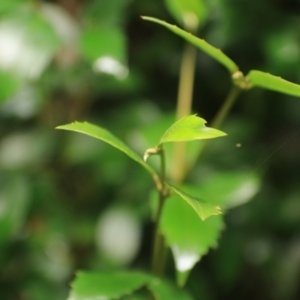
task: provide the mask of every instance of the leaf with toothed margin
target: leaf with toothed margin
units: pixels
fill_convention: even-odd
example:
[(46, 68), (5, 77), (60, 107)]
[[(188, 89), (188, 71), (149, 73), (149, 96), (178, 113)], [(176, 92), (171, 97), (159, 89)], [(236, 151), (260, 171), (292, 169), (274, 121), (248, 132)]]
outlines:
[(219, 237), (224, 226), (222, 215), (212, 216), (203, 222), (198, 215), (187, 202), (183, 201), (179, 195), (175, 194), (166, 200), (161, 217), (160, 228), (161, 231), (165, 237), (167, 243), (170, 247), (174, 257), (176, 270), (177, 270), (177, 282), (179, 286), (184, 286), (190, 272), (203, 255), (205, 255), (211, 247), (216, 247)]
[(160, 278), (154, 278), (148, 286), (148, 288), (152, 293), (155, 299), (156, 300), (172, 300), (176, 299), (185, 300), (193, 300), (193, 298), (189, 295), (187, 291), (178, 288), (168, 281), (164, 280)]
[(123, 296), (130, 294), (148, 284), (152, 280), (152, 276), (141, 272), (79, 272), (74, 280), (71, 285), (72, 287), (68, 300), (103, 300), (118, 299)]
[(150, 166), (144, 162), (142, 158), (137, 155), (136, 153), (120, 140), (104, 128), (85, 122), (74, 122), (69, 124), (61, 125), (55, 128), (65, 130), (82, 133), (87, 135), (101, 140), (109, 144), (124, 153), (144, 167), (151, 175), (155, 176), (156, 174), (155, 170)]
[(285, 94), (300, 97), (300, 85), (293, 83), (271, 74), (255, 70), (251, 70), (247, 76), (248, 81), (252, 84), (253, 87), (259, 87), (267, 89)]
[(213, 215), (217, 215), (221, 214), (221, 210), (219, 206), (217, 205), (208, 203), (195, 197), (189, 195), (175, 187), (167, 183), (165, 184), (176, 194), (181, 197), (181, 199), (185, 200), (194, 210), (201, 219), (203, 221), (209, 217)]
[(160, 139), (159, 144), (162, 144), (168, 142), (175, 142), (190, 141), (206, 139), (210, 139), (220, 137), (227, 134), (217, 129), (210, 128), (205, 126), (206, 121), (203, 119), (195, 115), (191, 115), (183, 118), (175, 122), (164, 134)]
[(172, 25), (164, 21), (160, 20), (156, 18), (146, 16), (142, 16), (143, 19), (149, 21), (160, 24), (161, 25), (165, 27), (171, 31), (197, 47), (220, 63), (225, 67), (226, 67), (231, 74), (234, 74), (238, 69), (237, 65), (227, 56), (219, 49), (211, 45), (204, 40), (197, 37), (181, 29), (174, 25)]

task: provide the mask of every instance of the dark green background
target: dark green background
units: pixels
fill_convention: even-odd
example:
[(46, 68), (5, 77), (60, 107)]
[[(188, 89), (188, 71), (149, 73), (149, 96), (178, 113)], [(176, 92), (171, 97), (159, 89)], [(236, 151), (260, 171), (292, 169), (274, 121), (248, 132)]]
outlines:
[[(112, 265), (101, 256), (95, 244), (95, 225), (102, 212), (112, 207), (125, 206), (133, 211), (141, 222), (143, 232), (142, 245), (137, 256), (129, 266), (146, 269), (149, 265), (151, 230), (147, 202), (152, 182), (139, 166), (121, 154), (100, 142), (74, 134), (54, 130), (55, 126), (78, 120), (86, 120), (106, 127), (122, 139), (135, 144), (143, 129), (148, 130), (159, 116), (173, 114), (175, 109), (180, 62), (184, 41), (156, 24), (142, 21), (139, 15), (148, 15), (176, 23), (161, 0), (98, 0), (50, 1), (0, 0), (0, 271), (0, 299), (27, 300), (67, 299), (70, 282), (77, 269), (104, 269)], [(226, 228), (219, 242), (219, 247), (206, 255), (192, 272), (187, 287), (197, 300), (225, 299), (300, 299), (300, 133), (300, 99), (260, 89), (254, 89), (241, 95), (222, 128), (229, 136), (225, 142), (216, 145), (204, 159), (203, 165), (197, 164), (194, 178), (202, 166), (216, 170), (238, 170), (257, 171), (262, 174), (262, 189), (248, 204), (230, 211), (226, 216)], [(236, 62), (245, 74), (253, 68), (277, 75), (296, 83), (300, 81), (300, 2), (295, 0), (208, 0), (209, 16), (198, 35), (220, 48)], [(230, 88), (230, 76), (223, 67), (199, 50), (197, 61), (193, 110), (209, 122), (220, 107)], [(129, 76), (124, 79), (93, 71), (93, 62), (101, 55), (110, 55), (129, 67)], [(62, 20), (69, 20), (71, 30), (61, 37), (43, 13), (47, 7), (62, 14)], [(16, 39), (19, 33), (23, 42), (9, 64), (1, 64), (1, 49), (10, 41), (9, 36)], [(31, 76), (30, 66), (38, 66), (39, 54), (46, 62), (35, 76)], [(172, 260), (170, 259), (169, 275), (173, 276)], [(236, 143), (242, 143), (241, 148), (234, 147)], [(63, 26), (55, 19), (59, 29)]]

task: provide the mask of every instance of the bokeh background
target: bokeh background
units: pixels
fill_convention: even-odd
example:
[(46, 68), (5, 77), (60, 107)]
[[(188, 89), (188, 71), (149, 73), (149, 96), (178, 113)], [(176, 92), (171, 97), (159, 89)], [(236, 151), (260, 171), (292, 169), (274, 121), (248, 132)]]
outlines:
[[(54, 1), (30, 0), (0, 0), (0, 268), (0, 299), (23, 300), (67, 299), (70, 283), (77, 269), (101, 270), (107, 268), (148, 268), (152, 233), (148, 201), (152, 183), (141, 168), (122, 154), (96, 140), (77, 134), (55, 130), (56, 126), (76, 120), (92, 122), (106, 127), (141, 153), (147, 146), (144, 132), (159, 138), (165, 127), (153, 129), (154, 124), (168, 124), (175, 112), (180, 63), (184, 42), (178, 37), (156, 24), (141, 20), (140, 15), (148, 15), (176, 23), (162, 0), (60, 0)], [(228, 133), (228, 137), (215, 145), (207, 156), (195, 166), (194, 176), (204, 168), (208, 170), (244, 170), (260, 173), (261, 188), (251, 201), (227, 213), (225, 217), (226, 227), (217, 247), (204, 257), (191, 274), (187, 286), (196, 299), (207, 300), (220, 299), (300, 299), (300, 102), (297, 98), (259, 89), (254, 89), (241, 95), (221, 129)], [(236, 62), (244, 73), (256, 68), (300, 84), (300, 0), (207, 0), (208, 16), (198, 35), (220, 48)], [(230, 77), (224, 68), (199, 50), (197, 59), (193, 111), (210, 122), (230, 89)], [(173, 276), (172, 261), (170, 257), (169, 272)]]

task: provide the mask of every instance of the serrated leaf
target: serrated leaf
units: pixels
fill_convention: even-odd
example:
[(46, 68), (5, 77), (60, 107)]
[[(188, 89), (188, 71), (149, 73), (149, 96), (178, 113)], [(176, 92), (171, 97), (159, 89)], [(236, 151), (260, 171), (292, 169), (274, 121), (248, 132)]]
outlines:
[(172, 25), (164, 21), (151, 17), (143, 16), (142, 18), (145, 20), (151, 21), (159, 24), (165, 27), (171, 31), (197, 47), (217, 61), (223, 65), (232, 74), (239, 70), (238, 69), (237, 65), (227, 56), (219, 49), (211, 45), (204, 40), (197, 37), (181, 29), (174, 25)]
[(137, 162), (141, 165), (152, 175), (156, 175), (155, 170), (143, 161), (141, 157), (139, 157), (136, 153), (120, 140), (104, 128), (85, 122), (75, 122), (70, 124), (62, 125), (55, 128), (59, 129), (73, 131), (82, 133), (101, 140), (107, 143), (121, 151)]
[(168, 9), (175, 19), (186, 28), (190, 28), (192, 24), (192, 23), (196, 23), (197, 26), (199, 23), (203, 23), (207, 17), (207, 8), (205, 4), (202, 0), (165, 0), (166, 5)]
[(251, 70), (247, 76), (247, 77), (251, 84), (255, 87), (255, 86), (263, 88), (293, 96), (300, 97), (300, 85), (293, 83), (271, 74), (255, 70)]
[(175, 193), (188, 203), (194, 210), (201, 219), (203, 221), (209, 217), (213, 215), (217, 215), (221, 214), (221, 210), (219, 206), (208, 203), (195, 197), (189, 195), (175, 187), (169, 184), (166, 185)]
[(205, 126), (206, 122), (205, 120), (195, 115), (190, 115), (179, 120), (172, 125), (164, 134), (160, 140), (159, 145), (168, 142), (174, 142), (189, 141), (205, 139), (210, 139), (223, 136), (227, 134), (217, 129), (210, 128)]
[(223, 220), (221, 215), (211, 217), (204, 221), (203, 222), (189, 204), (182, 200), (179, 195), (175, 194), (166, 200), (163, 210), (160, 225), (160, 231), (164, 234), (167, 243), (171, 248), (174, 257), (177, 274), (177, 281), (180, 286), (184, 285), (191, 270), (201, 257), (207, 253), (210, 248), (216, 246), (223, 226)]
[(154, 278), (151, 282), (148, 287), (149, 289), (152, 293), (155, 299), (156, 300), (172, 300), (176, 299), (185, 300), (192, 300), (193, 298), (185, 291), (181, 289), (179, 289), (169, 282), (165, 280), (163, 280), (159, 278)]
[(76, 278), (71, 285), (72, 287), (68, 300), (104, 300), (117, 299), (123, 296), (130, 294), (136, 290), (146, 285), (151, 280), (151, 276), (141, 272), (79, 272)]

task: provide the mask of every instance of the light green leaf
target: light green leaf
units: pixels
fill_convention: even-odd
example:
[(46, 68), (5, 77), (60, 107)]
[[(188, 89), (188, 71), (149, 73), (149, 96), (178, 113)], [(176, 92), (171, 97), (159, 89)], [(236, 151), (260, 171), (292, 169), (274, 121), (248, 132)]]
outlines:
[(148, 287), (150, 289), (154, 296), (155, 300), (172, 300), (176, 299), (185, 300), (192, 300), (193, 298), (185, 291), (181, 289), (179, 289), (169, 282), (158, 278), (154, 278), (151, 282)]
[(189, 141), (205, 139), (210, 139), (223, 136), (227, 134), (217, 129), (210, 128), (205, 126), (206, 121), (203, 119), (194, 115), (190, 115), (179, 120), (172, 125), (164, 134), (160, 140), (159, 145), (168, 142), (174, 142)]
[(109, 144), (128, 155), (131, 158), (137, 162), (145, 168), (151, 175), (155, 176), (156, 174), (155, 170), (147, 164), (132, 150), (120, 140), (105, 129), (101, 127), (85, 122), (74, 122), (69, 124), (63, 125), (56, 127), (58, 129), (68, 130), (70, 131), (79, 132), (101, 140)]
[(140, 272), (79, 272), (76, 278), (71, 285), (72, 287), (68, 300), (102, 300), (117, 299), (121, 297), (132, 293), (136, 290), (143, 287), (151, 280), (151, 276)]
[(185, 28), (194, 28), (205, 21), (207, 17), (207, 8), (205, 4), (202, 0), (165, 0), (166, 5), (169, 11), (180, 24)]
[(255, 70), (251, 70), (247, 76), (247, 77), (251, 84), (255, 87), (255, 86), (283, 93), (289, 95), (300, 97), (300, 85), (293, 83), (276, 76), (263, 72)]
[(195, 197), (191, 196), (169, 184), (166, 185), (175, 193), (188, 203), (195, 211), (201, 219), (203, 221), (209, 217), (213, 215), (217, 215), (221, 214), (221, 210), (219, 206), (208, 203)]
[(189, 204), (182, 200), (179, 195), (175, 194), (166, 200), (163, 210), (160, 225), (160, 231), (164, 234), (167, 243), (171, 248), (174, 257), (177, 274), (177, 281), (180, 286), (184, 285), (187, 279), (189, 273), (202, 256), (206, 254), (211, 247), (215, 247), (223, 226), (223, 220), (221, 215), (211, 217), (204, 221), (200, 219), (198, 214), (193, 210)]
[(16, 94), (19, 89), (21, 85), (21, 79), (7, 72), (2, 72), (0, 69), (0, 103), (1, 103), (8, 99)]
[(180, 36), (184, 39), (197, 47), (206, 53), (227, 68), (231, 74), (234, 74), (238, 69), (237, 65), (227, 56), (219, 49), (211, 45), (204, 40), (197, 37), (181, 29), (174, 25), (172, 25), (164, 21), (151, 17), (143, 16), (142, 18), (145, 20), (151, 21), (159, 24), (167, 28), (174, 33)]

